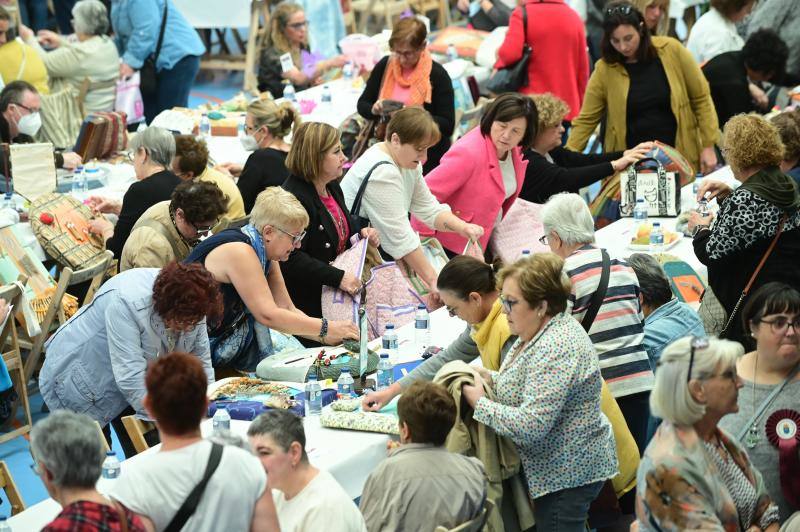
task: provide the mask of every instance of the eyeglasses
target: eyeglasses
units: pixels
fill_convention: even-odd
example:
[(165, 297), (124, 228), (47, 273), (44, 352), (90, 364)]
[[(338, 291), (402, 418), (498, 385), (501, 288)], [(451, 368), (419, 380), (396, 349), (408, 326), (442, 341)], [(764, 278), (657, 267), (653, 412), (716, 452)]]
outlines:
[(291, 233), (280, 228), (276, 226), (272, 226), (279, 231), (292, 238), (293, 245), (300, 244), (307, 233), (305, 230), (300, 233), (296, 234)]
[(199, 226), (189, 223), (194, 229), (198, 237), (204, 237), (208, 235), (216, 224), (216, 221), (214, 224), (207, 226)]
[(15, 103), (13, 104), (24, 109), (31, 113), (34, 113), (39, 112), (39, 109), (32, 108), (27, 106), (20, 103)]
[(519, 301), (511, 299), (503, 295), (499, 295), (499, 299), (504, 312), (508, 314), (512, 312), (513, 306), (519, 303)]
[(401, 57), (405, 59), (412, 58), (420, 54), (422, 50), (418, 50), (402, 51), (392, 50), (392, 51), (396, 56)]
[(718, 374), (712, 375), (707, 378), (713, 378), (718, 377), (722, 378), (726, 380), (730, 380), (735, 382), (738, 378), (738, 374), (735, 368), (733, 368)]
[(289, 24), (286, 26), (294, 30), (299, 30), (305, 28), (309, 26), (309, 21), (305, 21), (301, 22)]
[(455, 309), (451, 307), (446, 305), (445, 307), (450, 317), (455, 317), (456, 315), (456, 311)]
[(625, 16), (630, 15), (634, 8), (631, 4), (620, 4), (619, 5), (609, 6), (605, 11), (606, 16), (622, 15)]
[(708, 338), (704, 337), (692, 337), (690, 345), (690, 354), (689, 365), (687, 375), (687, 383), (690, 383), (693, 365), (695, 353), (696, 350), (702, 350), (708, 348), (710, 344)]
[(788, 332), (788, 327), (791, 326), (796, 334), (800, 332), (800, 316), (790, 320), (788, 317), (779, 316), (771, 320), (760, 320), (760, 322), (769, 324), (771, 329), (774, 334), (783, 334)]
[(548, 238), (546, 234), (544, 235), (543, 235), (537, 240), (543, 245), (548, 245)]

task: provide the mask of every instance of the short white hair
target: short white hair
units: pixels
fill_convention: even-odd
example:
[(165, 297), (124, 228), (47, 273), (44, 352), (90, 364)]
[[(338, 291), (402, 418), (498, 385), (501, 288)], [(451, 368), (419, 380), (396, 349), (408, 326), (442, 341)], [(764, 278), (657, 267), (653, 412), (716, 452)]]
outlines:
[(104, 35), (108, 30), (109, 24), (108, 13), (104, 4), (98, 0), (81, 0), (74, 5), (72, 11), (73, 23), (73, 27), (77, 33), (94, 36), (99, 35)]
[(145, 150), (152, 160), (154, 162), (167, 168), (171, 168), (171, 163), (176, 151), (176, 146), (174, 135), (169, 131), (163, 128), (157, 127), (148, 127), (134, 135), (129, 143), (129, 149), (134, 153), (141, 148)]
[[(700, 420), (705, 414), (705, 405), (698, 403), (690, 393), (687, 380), (691, 350), (692, 337), (684, 337), (669, 344), (663, 351), (655, 373), (655, 384), (650, 396), (650, 408), (653, 415), (671, 422), (676, 425), (689, 426)], [(736, 361), (744, 352), (744, 348), (737, 342), (710, 337), (708, 347), (695, 351), (692, 367), (692, 379), (702, 379), (735, 367)]]
[(551, 197), (544, 206), (541, 212), (542, 222), (546, 233), (555, 232), (566, 245), (594, 243), (594, 221), (585, 200), (577, 194), (571, 193), (560, 193)]

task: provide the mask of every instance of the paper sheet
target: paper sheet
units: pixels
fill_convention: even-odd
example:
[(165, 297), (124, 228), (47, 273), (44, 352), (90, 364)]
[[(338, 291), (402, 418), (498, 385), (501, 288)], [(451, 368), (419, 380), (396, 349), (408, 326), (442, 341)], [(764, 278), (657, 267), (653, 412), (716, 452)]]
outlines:
[(36, 143), (34, 144), (11, 144), (10, 149), (10, 155), (14, 188), (16, 193), (31, 201), (43, 195), (56, 191), (56, 171), (52, 143)]

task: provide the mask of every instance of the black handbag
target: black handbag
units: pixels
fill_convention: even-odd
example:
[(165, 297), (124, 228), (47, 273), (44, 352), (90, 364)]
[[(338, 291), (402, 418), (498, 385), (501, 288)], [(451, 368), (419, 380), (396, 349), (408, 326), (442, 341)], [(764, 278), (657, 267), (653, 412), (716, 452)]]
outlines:
[(370, 168), (359, 187), (350, 210), (349, 223), (352, 232), (359, 233), (363, 229), (369, 226), (370, 220), (360, 216), (361, 204), (368, 182), (374, 170), (379, 166), (386, 164), (392, 164), (388, 161), (380, 161)]
[(501, 94), (507, 92), (516, 92), (522, 87), (528, 85), (528, 66), (532, 50), (527, 41), (527, 10), (526, 5), (522, 5), (523, 26), (524, 44), (521, 58), (515, 63), (506, 67), (497, 70), (488, 81), (487, 85), (487, 89), (490, 93), (497, 94)]
[(146, 58), (140, 69), (140, 90), (143, 96), (151, 96), (155, 94), (157, 90), (157, 74), (156, 63), (159, 56), (162, 45), (168, 13), (168, 0), (164, 1), (164, 9), (157, 45), (154, 53)]

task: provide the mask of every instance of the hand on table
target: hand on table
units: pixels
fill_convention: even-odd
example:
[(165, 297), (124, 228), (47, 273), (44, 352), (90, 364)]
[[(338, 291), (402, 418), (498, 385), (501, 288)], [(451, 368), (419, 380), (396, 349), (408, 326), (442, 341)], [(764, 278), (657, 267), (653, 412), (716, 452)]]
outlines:
[(96, 218), (89, 221), (89, 232), (93, 234), (101, 235), (106, 241), (113, 236), (114, 228), (113, 224), (108, 220), (103, 217), (99, 217), (101, 218)]
[(361, 237), (368, 239), (370, 245), (374, 246), (376, 248), (380, 246), (380, 240), (378, 231), (374, 228), (365, 228), (361, 230)]
[(56, 48), (60, 46), (61, 42), (61, 36), (54, 32), (49, 30), (39, 30), (37, 33), (37, 38), (40, 44), (49, 48)]
[(101, 213), (110, 213), (119, 215), (121, 208), (121, 202), (100, 196), (90, 196), (88, 199), (88, 205), (94, 212)]
[(378, 411), (389, 403), (398, 394), (390, 387), (377, 391), (369, 392), (362, 397), (362, 409), (365, 411)]
[(355, 295), (362, 287), (361, 281), (354, 276), (348, 272), (345, 272), (339, 285), (339, 289), (351, 295)]
[(69, 151), (71, 152), (62, 152), (63, 163), (62, 165), (64, 169), (73, 170), (83, 163), (82, 158), (79, 154)]
[(344, 66), (348, 61), (347, 56), (343, 55), (338, 55), (325, 61), (324, 70), (329, 70), (333, 68), (340, 67)]
[(122, 62), (119, 69), (120, 77), (123, 79), (127, 79), (131, 77), (135, 73), (135, 69), (134, 69), (129, 65), (123, 62)]
[(482, 383), (482, 379), (478, 378), (476, 381), (475, 385), (471, 385), (465, 384), (462, 387), (462, 396), (474, 410), (475, 406), (480, 398), (485, 396), (485, 392)]
[(727, 184), (721, 181), (712, 179), (703, 179), (698, 189), (697, 198), (696, 196), (697, 201), (705, 197), (709, 200), (716, 198), (723, 198), (732, 192), (732, 188)]
[(713, 146), (707, 147), (702, 149), (700, 156), (700, 162), (701, 172), (705, 175), (709, 174), (715, 169), (718, 162), (715, 151)]
[(344, 339), (350, 339), (359, 340), (359, 331), (356, 325), (350, 321), (329, 321), (328, 328), (328, 333), (323, 342), (327, 345), (339, 345)]

